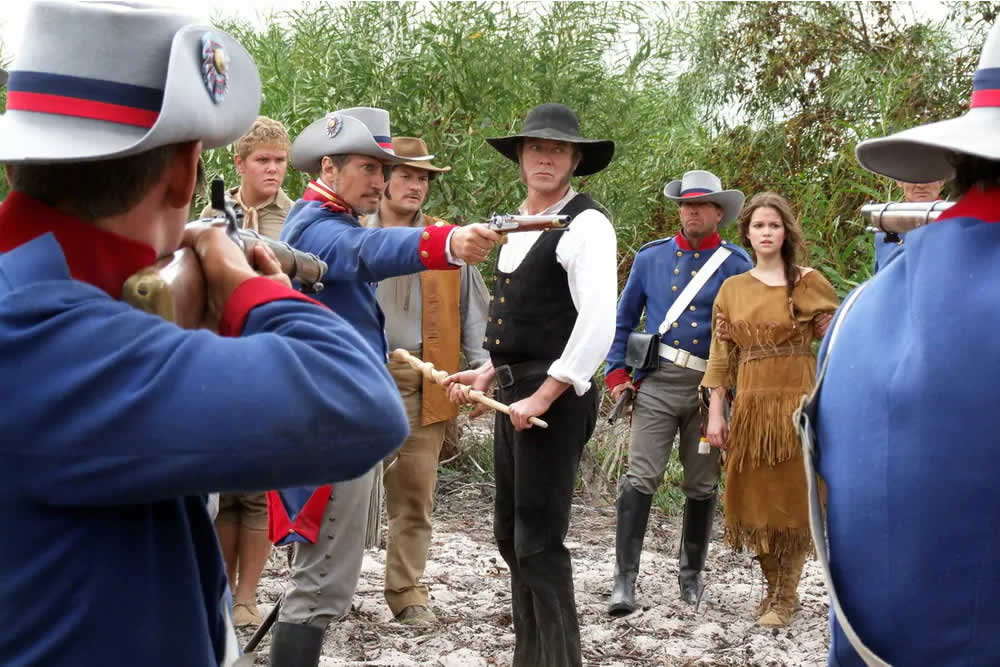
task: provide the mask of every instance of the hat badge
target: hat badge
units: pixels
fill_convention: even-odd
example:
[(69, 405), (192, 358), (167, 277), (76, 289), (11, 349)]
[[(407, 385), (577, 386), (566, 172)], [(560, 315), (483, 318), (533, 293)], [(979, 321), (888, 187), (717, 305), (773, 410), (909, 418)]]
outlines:
[(228, 89), (228, 64), (229, 60), (218, 37), (211, 32), (206, 32), (201, 36), (202, 77), (208, 91), (214, 103), (218, 104), (222, 102)]
[(328, 138), (332, 139), (336, 137), (343, 127), (343, 120), (339, 114), (333, 113), (327, 115), (326, 119), (327, 121), (326, 130)]

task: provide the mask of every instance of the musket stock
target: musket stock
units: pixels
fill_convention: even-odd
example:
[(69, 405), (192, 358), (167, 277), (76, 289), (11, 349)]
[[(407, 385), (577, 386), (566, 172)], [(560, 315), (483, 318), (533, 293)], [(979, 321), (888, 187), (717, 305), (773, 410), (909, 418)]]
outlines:
[(203, 323), (207, 304), (204, 273), (195, 252), (189, 248), (182, 248), (171, 255), (161, 259), (151, 266), (141, 270), (129, 278), (123, 286), (122, 299), (131, 305), (146, 312), (157, 315), (182, 327), (189, 329), (200, 328)]

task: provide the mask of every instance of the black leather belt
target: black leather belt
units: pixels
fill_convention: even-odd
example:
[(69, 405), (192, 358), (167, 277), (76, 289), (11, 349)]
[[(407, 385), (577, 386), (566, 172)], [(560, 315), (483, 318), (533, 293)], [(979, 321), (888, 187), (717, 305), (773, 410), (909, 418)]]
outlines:
[(547, 374), (549, 368), (555, 360), (535, 360), (511, 364), (505, 364), (495, 368), (497, 381), (500, 387), (507, 388), (524, 379)]

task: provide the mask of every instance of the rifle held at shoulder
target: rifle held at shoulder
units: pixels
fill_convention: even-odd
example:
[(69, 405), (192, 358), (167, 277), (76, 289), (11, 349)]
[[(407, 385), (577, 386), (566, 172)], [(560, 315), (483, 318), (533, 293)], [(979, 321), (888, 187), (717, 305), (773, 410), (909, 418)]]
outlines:
[[(158, 315), (184, 328), (199, 328), (203, 323), (207, 301), (204, 274), (195, 252), (189, 248), (182, 248), (130, 277), (123, 286), (122, 299), (131, 305), (144, 311)], [(249, 259), (253, 254), (253, 247), (258, 244), (265, 244), (273, 251), (281, 266), (281, 270), (293, 280), (298, 281), (305, 292), (317, 292), (323, 289), (322, 280), (328, 269), (327, 264), (314, 254), (302, 252), (285, 243), (264, 237), (254, 231), (240, 228), (237, 221), (239, 217), (232, 202), (226, 199), (222, 179), (214, 179), (212, 183), (212, 207), (224, 214), (217, 217), (192, 221), (186, 226), (224, 226), (228, 236), (241, 248)]]

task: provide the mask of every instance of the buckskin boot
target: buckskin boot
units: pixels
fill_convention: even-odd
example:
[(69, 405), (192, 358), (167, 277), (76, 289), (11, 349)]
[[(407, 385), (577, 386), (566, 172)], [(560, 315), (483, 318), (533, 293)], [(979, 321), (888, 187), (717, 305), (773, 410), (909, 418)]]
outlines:
[(802, 551), (795, 553), (782, 555), (776, 559), (778, 564), (777, 577), (777, 586), (769, 610), (758, 619), (758, 624), (764, 627), (783, 627), (790, 623), (798, 604), (797, 588), (805, 562), (806, 552)]
[(325, 629), (308, 624), (285, 622), (277, 622), (275, 626), (270, 651), (270, 667), (317, 667), (321, 653)]
[(778, 562), (777, 558), (773, 554), (767, 553), (757, 555), (758, 560), (765, 580), (766, 591), (756, 610), (756, 618), (760, 619), (765, 614), (768, 612), (777, 590)]
[(639, 563), (651, 505), (652, 496), (640, 492), (633, 487), (626, 476), (622, 476), (619, 485), (619, 495), (617, 499), (616, 558), (613, 589), (608, 613), (613, 616), (620, 616), (630, 613), (636, 609), (635, 596), (635, 585), (638, 573)]
[(683, 520), (680, 546), (678, 579), (681, 599), (692, 606), (697, 603), (703, 588), (701, 572), (705, 562), (713, 525), (716, 500), (716, 493), (703, 500), (686, 499)]

